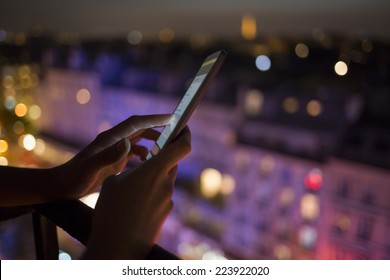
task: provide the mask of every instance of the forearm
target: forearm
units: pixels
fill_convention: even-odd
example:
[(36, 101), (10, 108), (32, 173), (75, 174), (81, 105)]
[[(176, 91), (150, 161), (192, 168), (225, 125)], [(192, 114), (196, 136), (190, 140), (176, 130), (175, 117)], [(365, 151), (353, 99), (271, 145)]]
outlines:
[(55, 199), (55, 193), (50, 191), (51, 188), (55, 187), (57, 176), (57, 168), (43, 169), (35, 169), (11, 167), (2, 167), (0, 169), (0, 206), (12, 206), (45, 203)]

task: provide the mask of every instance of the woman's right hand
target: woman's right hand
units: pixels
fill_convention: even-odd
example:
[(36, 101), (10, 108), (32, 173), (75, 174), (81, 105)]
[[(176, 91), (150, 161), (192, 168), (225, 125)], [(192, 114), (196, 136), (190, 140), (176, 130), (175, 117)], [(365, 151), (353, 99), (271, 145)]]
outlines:
[(158, 154), (138, 167), (134, 170), (124, 172), (116, 176), (109, 177), (104, 183), (95, 209), (93, 225), (90, 239), (84, 257), (86, 259), (144, 259), (150, 251), (156, 239), (165, 220), (173, 207), (172, 198), (174, 184), (176, 177), (178, 162), (184, 158), (191, 150), (191, 137), (189, 129), (185, 128), (179, 137)]

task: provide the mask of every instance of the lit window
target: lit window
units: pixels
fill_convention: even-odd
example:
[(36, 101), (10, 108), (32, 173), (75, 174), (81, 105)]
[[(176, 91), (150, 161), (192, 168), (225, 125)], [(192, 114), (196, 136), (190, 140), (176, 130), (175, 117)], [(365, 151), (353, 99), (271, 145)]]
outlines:
[(262, 108), (264, 100), (264, 97), (262, 93), (258, 90), (253, 89), (255, 90), (252, 90), (248, 91), (245, 97), (245, 109), (246, 113), (250, 116), (258, 116)]
[(284, 207), (288, 207), (293, 203), (295, 195), (294, 191), (292, 187), (286, 187), (281, 191), (280, 198), (280, 204)]
[(321, 170), (317, 169), (312, 169), (309, 174), (306, 175), (304, 179), (304, 183), (305, 187), (311, 190), (317, 190), (321, 188), (323, 183), (323, 176)]
[(200, 183), (201, 193), (207, 198), (211, 198), (217, 195), (219, 192), (221, 188), (222, 182), (222, 174), (217, 170), (212, 168), (208, 168), (204, 170), (203, 170), (200, 176)]
[(89, 102), (91, 97), (90, 93), (87, 89), (83, 88), (84, 89), (80, 89), (76, 94), (76, 99), (79, 104), (85, 104)]
[(283, 244), (278, 244), (274, 249), (274, 255), (277, 259), (282, 260), (286, 260), (291, 259), (292, 255), (291, 250), (289, 247)]
[(314, 220), (318, 218), (320, 211), (320, 202), (318, 196), (308, 193), (304, 195), (303, 195), (301, 199), (300, 208), (301, 215), (303, 219), (310, 220)]
[(302, 247), (307, 249), (311, 249), (315, 247), (317, 240), (317, 230), (314, 228), (310, 226), (303, 226), (299, 231), (299, 242)]

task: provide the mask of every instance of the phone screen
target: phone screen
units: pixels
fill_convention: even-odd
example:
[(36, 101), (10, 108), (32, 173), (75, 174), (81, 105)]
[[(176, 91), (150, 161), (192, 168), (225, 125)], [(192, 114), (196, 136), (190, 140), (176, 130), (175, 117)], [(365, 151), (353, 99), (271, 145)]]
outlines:
[(164, 128), (159, 137), (146, 158), (149, 159), (156, 154), (178, 135), (185, 126), (190, 116), (203, 95), (207, 86), (219, 69), (226, 55), (225, 51), (221, 50), (210, 55), (205, 59), (192, 82), (177, 106), (173, 113), (174, 116), (172, 121)]

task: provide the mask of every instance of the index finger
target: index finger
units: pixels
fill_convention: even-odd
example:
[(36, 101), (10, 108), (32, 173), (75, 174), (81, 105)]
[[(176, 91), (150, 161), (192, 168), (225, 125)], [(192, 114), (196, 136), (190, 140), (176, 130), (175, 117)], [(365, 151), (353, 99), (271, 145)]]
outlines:
[(145, 130), (151, 128), (164, 126), (168, 124), (172, 120), (173, 114), (157, 114), (155, 115), (132, 116), (113, 127), (107, 131), (107, 135), (112, 139), (118, 141), (123, 138), (132, 136), (136, 133), (141, 130)]

